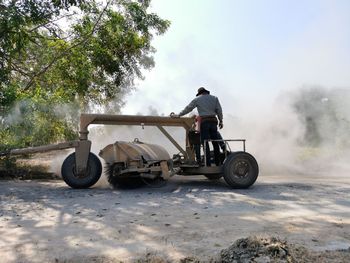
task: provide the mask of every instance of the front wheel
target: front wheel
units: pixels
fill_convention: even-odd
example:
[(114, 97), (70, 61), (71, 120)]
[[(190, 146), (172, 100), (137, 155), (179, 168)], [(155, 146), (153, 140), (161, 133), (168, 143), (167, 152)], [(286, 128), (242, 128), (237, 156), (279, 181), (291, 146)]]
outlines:
[(87, 168), (85, 174), (81, 175), (76, 173), (75, 153), (70, 154), (64, 161), (62, 165), (61, 172), (63, 180), (72, 188), (88, 188), (95, 184), (99, 179), (101, 175), (102, 171), (102, 166), (100, 161), (96, 155), (90, 152), (89, 155)]
[(257, 162), (253, 156), (246, 152), (232, 152), (226, 159), (224, 163), (224, 178), (227, 184), (234, 188), (247, 188), (251, 186), (256, 180), (258, 176), (259, 172), (259, 168)]

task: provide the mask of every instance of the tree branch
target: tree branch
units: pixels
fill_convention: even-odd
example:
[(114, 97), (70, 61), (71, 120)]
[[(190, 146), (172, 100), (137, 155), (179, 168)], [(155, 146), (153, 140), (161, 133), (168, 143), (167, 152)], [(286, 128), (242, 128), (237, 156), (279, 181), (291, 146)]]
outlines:
[(29, 89), (33, 84), (36, 78), (43, 74), (59, 59), (69, 54), (69, 51), (82, 44), (88, 40), (93, 34), (102, 18), (103, 15), (107, 9), (112, 0), (109, 0), (99, 16), (90, 33), (89, 33), (79, 41), (78, 42), (59, 54), (55, 56), (49, 64), (43, 68), (37, 73), (33, 75), (29, 82), (27, 84), (24, 89), (25, 90)]
[(28, 32), (31, 33), (34, 31), (35, 31), (40, 28), (43, 27), (47, 26), (47, 25), (58, 21), (64, 18), (69, 17), (70, 17), (76, 14), (74, 11), (73, 13), (64, 15), (60, 17), (59, 17), (56, 19), (49, 21), (46, 22), (36, 26), (36, 27), (30, 29)]

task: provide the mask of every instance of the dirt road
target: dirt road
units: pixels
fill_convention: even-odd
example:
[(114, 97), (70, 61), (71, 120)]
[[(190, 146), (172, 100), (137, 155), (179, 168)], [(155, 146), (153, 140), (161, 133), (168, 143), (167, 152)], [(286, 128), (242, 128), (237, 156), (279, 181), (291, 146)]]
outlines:
[(84, 190), (75, 190), (70, 188), (61, 181), (0, 181), (0, 248), (1, 262), (60, 262), (66, 260), (73, 262), (81, 261), (88, 262), (120, 260), (131, 261), (149, 253), (161, 256), (173, 261), (190, 256), (195, 256), (204, 260), (214, 256), (239, 238), (255, 235), (280, 237), (313, 250), (319, 250), (349, 248), (350, 241), (350, 178), (346, 176), (334, 175), (330, 177), (326, 175), (290, 175), (286, 176), (281, 174), (267, 175), (262, 174), (252, 188), (245, 190), (233, 190), (228, 188), (223, 180), (213, 182), (200, 177), (174, 177), (163, 187), (154, 189), (147, 187), (134, 190), (116, 190), (100, 187)]

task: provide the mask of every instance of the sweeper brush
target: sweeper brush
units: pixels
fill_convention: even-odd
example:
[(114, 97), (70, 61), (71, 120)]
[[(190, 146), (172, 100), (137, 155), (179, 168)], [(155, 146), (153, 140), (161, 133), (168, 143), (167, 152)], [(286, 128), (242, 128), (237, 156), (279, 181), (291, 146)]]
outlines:
[(167, 151), (162, 146), (151, 144), (147, 144), (136, 140), (133, 142), (125, 142), (121, 141), (108, 145), (100, 151), (99, 156), (105, 160), (106, 164), (106, 173), (108, 180), (112, 185), (127, 188), (131, 188), (136, 187), (144, 183), (149, 184), (156, 184), (162, 178), (166, 178), (169, 172), (171, 161), (172, 161)]
[[(101, 177), (102, 169), (101, 161), (95, 154), (90, 152), (91, 148), (91, 142), (88, 138), (88, 127), (92, 124), (115, 125), (129, 125), (156, 126), (170, 142), (178, 149), (179, 153), (171, 157), (167, 151), (162, 146), (142, 142), (136, 139), (131, 142), (117, 141), (104, 147), (98, 155), (106, 162), (106, 171), (108, 180), (114, 187), (135, 187), (145, 184), (153, 185), (167, 180), (175, 174), (188, 176), (193, 175), (203, 175), (211, 180), (223, 178), (230, 187), (237, 188), (247, 188), (256, 182), (259, 171), (258, 165), (254, 157), (245, 151), (245, 139), (225, 140), (216, 140), (211, 142), (223, 145), (220, 158), (221, 162), (214, 166), (206, 166), (206, 152), (211, 150), (204, 147), (201, 160), (195, 160), (195, 149), (202, 146), (199, 143), (199, 134), (194, 131), (195, 118), (177, 118), (153, 116), (110, 115), (99, 114), (81, 114), (80, 119), (80, 133), (79, 140), (50, 145), (11, 150), (7, 152), (0, 152), (0, 156), (26, 154), (64, 149), (75, 148), (75, 152), (71, 153), (63, 162), (61, 170), (63, 180), (72, 188), (88, 188), (94, 185)], [(182, 127), (185, 131), (185, 149), (178, 143), (164, 127)], [(237, 142), (242, 143), (242, 150), (236, 151), (231, 151), (230, 142)]]

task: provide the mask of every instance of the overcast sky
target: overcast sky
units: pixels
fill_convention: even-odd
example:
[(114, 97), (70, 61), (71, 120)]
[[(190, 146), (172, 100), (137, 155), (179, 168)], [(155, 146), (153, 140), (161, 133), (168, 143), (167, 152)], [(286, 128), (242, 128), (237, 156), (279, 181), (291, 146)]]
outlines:
[(145, 72), (146, 79), (138, 83), (138, 88), (127, 97), (127, 102), (122, 111), (125, 114), (147, 113), (149, 105), (161, 113), (168, 114), (172, 111), (179, 112), (195, 97), (196, 91), (200, 86), (204, 86), (220, 99), (225, 114), (236, 115), (240, 112), (255, 111), (268, 106), (282, 91), (299, 88), (304, 85), (316, 85), (345, 88), (350, 87), (350, 1), (345, 0), (194, 0), (152, 0), (152, 11), (172, 22), (169, 30), (163, 35), (155, 38), (153, 43), (157, 50), (155, 57), (155, 67), (149, 72)]

